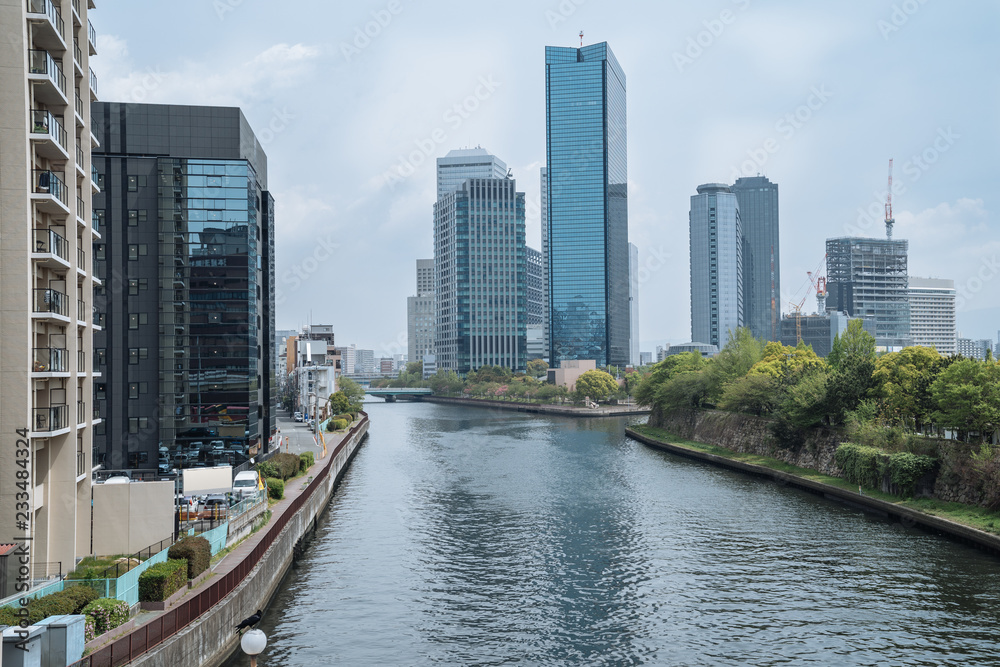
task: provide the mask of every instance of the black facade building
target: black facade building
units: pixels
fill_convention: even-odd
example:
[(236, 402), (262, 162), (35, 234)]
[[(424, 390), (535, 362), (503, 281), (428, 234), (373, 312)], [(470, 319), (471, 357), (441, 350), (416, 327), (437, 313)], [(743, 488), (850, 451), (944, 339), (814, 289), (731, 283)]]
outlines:
[(103, 103), (92, 104), (93, 128), (101, 146), (93, 152), (101, 192), (94, 197), (94, 210), (104, 230), (102, 242), (95, 244), (95, 258), (107, 280), (95, 293), (95, 307), (105, 315), (104, 329), (95, 335), (95, 397), (104, 418), (95, 434), (95, 460), (109, 470), (130, 469), (134, 475), (155, 475), (173, 468), (242, 462), (265, 449), (276, 428), (274, 380), (274, 201), (268, 191), (266, 156), (239, 108)]

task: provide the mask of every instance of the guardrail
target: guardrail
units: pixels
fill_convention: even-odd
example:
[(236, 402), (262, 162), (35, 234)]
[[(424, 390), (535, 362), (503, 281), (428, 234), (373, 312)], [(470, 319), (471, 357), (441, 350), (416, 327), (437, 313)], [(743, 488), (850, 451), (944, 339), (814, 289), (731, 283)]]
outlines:
[(286, 526), (290, 518), (298, 512), (330, 473), (335, 458), (368, 422), (368, 414), (362, 411), (363, 419), (353, 426), (350, 431), (328, 458), (328, 462), (306, 487), (303, 492), (294, 499), (282, 514), (273, 520), (261, 540), (234, 569), (220, 578), (205, 590), (114, 642), (74, 663), (71, 667), (119, 667), (128, 663), (153, 649), (186, 627), (232, 592), (255, 568)]

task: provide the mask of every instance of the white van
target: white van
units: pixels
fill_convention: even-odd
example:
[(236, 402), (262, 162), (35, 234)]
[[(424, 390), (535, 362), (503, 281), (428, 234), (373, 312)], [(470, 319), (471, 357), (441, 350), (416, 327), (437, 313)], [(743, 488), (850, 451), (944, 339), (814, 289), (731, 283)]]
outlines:
[(244, 471), (237, 474), (233, 482), (232, 490), (233, 494), (241, 498), (241, 499), (252, 495), (257, 491), (258, 485), (258, 473), (255, 471)]

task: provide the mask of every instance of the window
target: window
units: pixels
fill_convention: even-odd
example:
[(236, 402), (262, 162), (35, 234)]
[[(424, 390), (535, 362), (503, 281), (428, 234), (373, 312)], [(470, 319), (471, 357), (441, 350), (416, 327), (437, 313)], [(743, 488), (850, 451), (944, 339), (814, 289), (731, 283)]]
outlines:
[(129, 329), (137, 329), (139, 323), (138, 318), (138, 314), (129, 314)]
[(143, 394), (148, 393), (148, 382), (140, 382), (139, 385), (139, 393)]
[[(149, 424), (149, 421), (147, 417), (140, 417), (139, 420), (139, 428), (144, 430), (148, 428)], [(142, 454), (146, 454), (144, 451)]]
[(93, 246), (95, 259), (101, 261), (105, 260), (105, 244), (94, 244)]
[(137, 399), (139, 392), (139, 387), (138, 383), (129, 383), (128, 388), (129, 395), (129, 399)]
[(95, 400), (106, 400), (106, 383), (95, 383)]
[(139, 251), (139, 246), (135, 244), (129, 244), (128, 247), (128, 261), (134, 261), (138, 259)]
[(128, 279), (128, 295), (137, 295), (139, 288), (139, 283), (137, 279)]
[(144, 313), (139, 313), (138, 316), (139, 324), (142, 325), (148, 324), (148, 314), (143, 312)]
[(138, 348), (139, 356), (139, 358), (144, 360), (148, 358), (148, 348)]
[(127, 178), (127, 192), (137, 192), (138, 188), (138, 177), (130, 174)]
[(138, 249), (138, 254), (141, 256), (147, 256), (148, 252), (148, 248), (147, 244), (139, 244)]
[(138, 348), (130, 348), (128, 355), (128, 362), (130, 365), (134, 365), (138, 364), (139, 356)]
[(129, 426), (128, 430), (130, 434), (136, 434), (139, 432), (138, 423), (138, 418), (129, 418)]

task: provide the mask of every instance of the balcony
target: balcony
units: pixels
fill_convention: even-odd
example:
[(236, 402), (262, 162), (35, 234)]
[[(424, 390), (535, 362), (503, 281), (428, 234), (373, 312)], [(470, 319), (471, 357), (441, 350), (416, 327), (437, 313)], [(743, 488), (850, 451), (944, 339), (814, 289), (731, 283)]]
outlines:
[(75, 88), (75, 94), (74, 107), (76, 124), (81, 128), (85, 126), (84, 119), (84, 108), (82, 99), (79, 94), (79, 90)]
[(86, 255), (84, 249), (78, 246), (78, 256), (77, 258), (78, 262), (77, 267), (77, 271), (82, 277), (86, 277)]
[(99, 275), (99, 269), (100, 265), (95, 254), (92, 259), (92, 278), (94, 282), (98, 285), (103, 284), (103, 278)]
[(32, 317), (36, 319), (51, 319), (69, 324), (69, 301), (67, 295), (49, 288), (33, 289), (34, 297)]
[(86, 457), (85, 452), (79, 451), (77, 453), (77, 477), (85, 476), (87, 474), (86, 461)]
[[(93, 424), (100, 422), (102, 418), (100, 411), (100, 407), (95, 403), (93, 413)], [(95, 376), (100, 374), (95, 372)]]
[(33, 234), (34, 245), (31, 258), (39, 264), (48, 268), (59, 271), (64, 271), (70, 268), (68, 257), (68, 242), (64, 237), (49, 229), (34, 229)]
[(73, 44), (73, 58), (75, 75), (81, 78), (84, 76), (82, 52), (77, 41), (74, 37)]
[(64, 40), (65, 26), (60, 10), (51, 0), (28, 0), (27, 15), (28, 21), (34, 24), (35, 30), (33, 34), (33, 42), (47, 49), (58, 50), (66, 50), (66, 44)]
[(91, 218), (92, 224), (92, 229), (95, 234), (100, 234), (103, 227), (101, 221), (102, 216), (100, 212), (96, 210), (92, 210), (92, 214)]
[(78, 224), (82, 227), (86, 227), (85, 210), (85, 203), (81, 196), (77, 196), (76, 201), (76, 216)]
[(91, 164), (91, 183), (93, 191), (96, 194), (100, 192), (100, 189), (98, 183), (98, 172), (95, 165)]
[(29, 72), (28, 76), (29, 82), (34, 83), (34, 94), (35, 100), (53, 106), (69, 104), (66, 93), (66, 79), (59, 64), (47, 51), (33, 49), (29, 52)]
[(72, 0), (72, 8), (74, 23), (77, 26), (82, 25), (80, 9), (80, 0)]
[(68, 353), (68, 349), (56, 348), (33, 348), (33, 356), (32, 377), (69, 377)]
[(39, 210), (64, 218), (69, 216), (68, 197), (69, 193), (62, 178), (60, 178), (60, 172), (33, 169), (31, 198)]
[(85, 155), (78, 141), (75, 150), (75, 164), (78, 177), (80, 179), (85, 178), (86, 174), (84, 165), (85, 161)]
[(81, 349), (78, 352), (77, 375), (86, 375), (86, 354), (85, 350)]
[(92, 23), (88, 19), (88, 41), (89, 55), (92, 56), (97, 55), (96, 46), (96, 31)]
[(68, 161), (69, 156), (67, 148), (67, 134), (59, 118), (46, 110), (31, 110), (31, 123), (29, 137), (35, 147), (37, 155), (56, 161)]
[(93, 311), (93, 326), (96, 328), (103, 329), (105, 325), (105, 314), (98, 311), (96, 306), (94, 306)]
[(69, 429), (68, 418), (68, 406), (64, 404), (41, 408), (34, 408), (33, 413), (34, 417), (32, 430), (36, 435), (45, 436), (54, 436), (66, 431)]
[(78, 325), (86, 326), (86, 323), (88, 314), (87, 305), (84, 300), (78, 300), (77, 319)]
[(89, 77), (91, 97), (91, 101), (97, 101), (98, 98), (97, 94), (98, 86), (98, 78), (92, 68), (90, 68), (90, 75)]
[[(90, 417), (87, 411), (85, 401), (78, 401), (77, 405), (78, 411), (77, 422), (78, 426), (84, 426), (88, 424), (90, 420)], [(83, 454), (82, 452), (78, 452), (78, 454)]]

